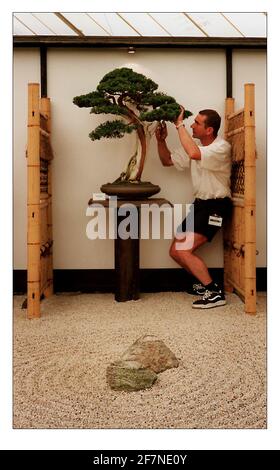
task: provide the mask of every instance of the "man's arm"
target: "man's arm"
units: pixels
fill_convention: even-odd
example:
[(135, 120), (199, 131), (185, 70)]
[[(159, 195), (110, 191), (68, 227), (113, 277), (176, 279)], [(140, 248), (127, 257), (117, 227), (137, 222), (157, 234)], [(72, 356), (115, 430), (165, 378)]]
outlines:
[(179, 137), (182, 145), (184, 149), (191, 159), (197, 160), (201, 160), (201, 153), (199, 148), (194, 141), (184, 126), (183, 125), (177, 128)]
[(171, 154), (169, 149), (168, 148), (165, 140), (167, 136), (167, 132), (166, 123), (161, 124), (159, 123), (156, 130), (156, 135), (158, 147), (158, 151), (160, 159), (164, 167), (165, 166), (172, 166), (173, 164), (172, 160), (171, 159)]
[(195, 142), (186, 129), (183, 123), (184, 108), (181, 105), (181, 112), (175, 121), (175, 125), (178, 131), (178, 134), (182, 145), (184, 149), (190, 158), (196, 160), (200, 160), (201, 158), (201, 153), (199, 148)]

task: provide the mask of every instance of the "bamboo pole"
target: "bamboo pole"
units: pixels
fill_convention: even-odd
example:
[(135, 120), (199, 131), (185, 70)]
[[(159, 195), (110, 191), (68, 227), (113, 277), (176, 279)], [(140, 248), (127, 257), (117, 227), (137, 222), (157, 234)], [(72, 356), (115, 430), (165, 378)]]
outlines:
[[(47, 193), (40, 193), (40, 198), (41, 206), (47, 198), (47, 201), (49, 197)], [(46, 205), (48, 205), (48, 202), (45, 202)]]
[(49, 138), (50, 137), (50, 133), (46, 131), (45, 130), (40, 128), (40, 133), (46, 137)]
[(40, 317), (40, 159), (39, 155), (40, 137), (39, 92), (39, 84), (31, 83), (28, 86), (28, 132), (27, 155), (27, 166), (28, 180), (27, 201), (28, 211), (27, 256), (27, 314), (28, 318), (36, 318)]
[(230, 278), (229, 279), (228, 281), (236, 291), (239, 296), (240, 296), (243, 302), (245, 301), (245, 292), (235, 281)]
[[(53, 238), (52, 221), (52, 163), (51, 158), (48, 162), (48, 197), (47, 220), (47, 237), (50, 242)], [(44, 296), (48, 297), (53, 294), (53, 252), (51, 247), (50, 251), (46, 259), (47, 267), (46, 269), (47, 273), (47, 286), (44, 292)], [(45, 116), (47, 125), (47, 132), (50, 139), (51, 134), (51, 115), (50, 98), (41, 98), (40, 103), (40, 108), (41, 114)]]
[[(238, 111), (231, 113), (227, 116), (229, 120), (243, 113), (244, 112), (244, 108), (239, 109)], [(232, 98), (227, 98), (227, 100), (231, 99), (235, 100)]]
[[(48, 118), (48, 115), (43, 112), (41, 108), (40, 110), (40, 116), (42, 116), (47, 122)], [(42, 98), (41, 100), (42, 100), (46, 98)]]
[[(224, 288), (226, 292), (233, 292), (233, 288), (232, 284), (228, 282), (228, 280), (231, 274), (232, 270), (232, 256), (231, 249), (227, 247), (225, 247), (224, 252)], [(228, 126), (228, 116), (234, 112), (234, 98), (227, 98), (225, 104), (225, 124), (224, 133), (225, 139), (227, 138)], [(224, 232), (224, 239), (230, 232), (230, 230), (227, 230), (227, 227), (225, 227)]]
[(236, 129), (232, 131), (227, 132), (227, 135), (226, 133), (227, 138), (228, 138), (234, 135), (239, 134), (244, 132), (244, 128), (243, 126), (241, 127)]
[(234, 111), (235, 102), (234, 98), (227, 98), (225, 104), (225, 120), (224, 133), (224, 137), (226, 138), (228, 130), (228, 121), (229, 117), (233, 115)]
[(239, 207), (244, 207), (244, 198), (239, 198), (241, 197), (234, 196), (233, 198), (232, 196), (232, 201), (234, 205), (234, 206)]
[(245, 144), (245, 190), (244, 194), (245, 204), (245, 264), (244, 268), (245, 272), (245, 312), (251, 314), (256, 314), (256, 220), (255, 216), (256, 208), (256, 181), (255, 160), (256, 156), (255, 145), (255, 116), (254, 83), (245, 84), (245, 103), (244, 110)]

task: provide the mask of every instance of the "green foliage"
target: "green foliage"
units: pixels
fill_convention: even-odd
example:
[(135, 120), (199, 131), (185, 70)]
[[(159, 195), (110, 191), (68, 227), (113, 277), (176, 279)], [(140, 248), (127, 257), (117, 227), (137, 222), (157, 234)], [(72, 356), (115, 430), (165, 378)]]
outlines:
[(130, 133), (138, 127), (135, 125), (130, 125), (126, 124), (122, 121), (118, 120), (114, 120), (112, 121), (108, 121), (100, 125), (93, 131), (89, 134), (89, 137), (93, 140), (99, 140), (102, 138), (119, 138), (123, 137), (125, 133)]
[(87, 94), (74, 97), (73, 102), (73, 103), (79, 107), (86, 107), (103, 106), (110, 105), (111, 103), (110, 99), (106, 98), (105, 95), (97, 91), (93, 91), (93, 92)]
[(91, 109), (90, 113), (97, 114), (105, 114), (124, 115), (128, 115), (128, 110), (124, 107), (118, 106), (120, 105), (110, 104), (105, 104), (107, 105), (102, 106), (104, 105), (95, 106)]
[[(127, 124), (120, 120), (108, 121), (98, 126), (95, 130), (90, 133), (90, 137), (93, 141), (102, 138), (120, 138), (126, 133), (130, 133), (141, 125), (141, 121), (151, 122), (164, 120), (173, 122), (180, 113), (180, 106), (173, 97), (164, 94), (160, 92), (156, 92), (158, 85), (150, 79), (139, 73), (133, 71), (131, 68), (123, 68), (115, 69), (104, 76), (97, 87), (97, 90), (87, 94), (75, 97), (72, 102), (79, 107), (91, 107), (91, 113), (96, 114), (110, 114), (122, 116), (130, 121)], [(184, 118), (189, 117), (192, 113), (189, 111), (185, 111)], [(138, 122), (137, 126), (134, 122)]]
[(152, 92), (158, 88), (158, 85), (150, 79), (147, 78), (143, 75), (133, 71), (132, 69), (126, 68), (119, 68), (121, 69), (116, 69), (106, 74), (100, 82), (101, 83), (97, 86), (97, 90), (102, 93), (114, 94), (119, 95), (124, 94), (133, 95), (137, 97), (142, 94), (146, 94)]
[(150, 93), (143, 97), (142, 103), (145, 104), (155, 107), (157, 107), (163, 105), (163, 104), (176, 103), (176, 100), (172, 97), (160, 92), (156, 92), (154, 93)]
[[(142, 121), (146, 121), (150, 122), (157, 121), (161, 121), (161, 120), (173, 122), (177, 117), (180, 113), (180, 107), (175, 101), (168, 104), (162, 104), (161, 106), (154, 109), (150, 111), (140, 113), (139, 119)], [(185, 118), (189, 117), (192, 113), (188, 111), (185, 110), (184, 117)]]

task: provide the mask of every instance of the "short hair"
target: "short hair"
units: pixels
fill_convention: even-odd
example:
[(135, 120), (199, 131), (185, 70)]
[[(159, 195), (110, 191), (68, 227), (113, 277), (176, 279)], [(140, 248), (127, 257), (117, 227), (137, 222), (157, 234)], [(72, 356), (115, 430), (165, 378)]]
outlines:
[(216, 137), (218, 133), (220, 126), (221, 122), (221, 118), (219, 114), (214, 110), (210, 109), (206, 109), (199, 111), (199, 114), (206, 116), (205, 125), (206, 129), (208, 127), (212, 127), (213, 129), (213, 135)]

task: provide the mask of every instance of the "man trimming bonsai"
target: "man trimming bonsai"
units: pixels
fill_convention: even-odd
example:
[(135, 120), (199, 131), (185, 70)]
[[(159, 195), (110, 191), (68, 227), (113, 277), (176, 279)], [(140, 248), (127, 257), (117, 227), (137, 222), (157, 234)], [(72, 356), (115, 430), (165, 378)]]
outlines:
[[(184, 114), (184, 108), (181, 106), (181, 112), (174, 122), (180, 139), (181, 147), (171, 153), (166, 144), (167, 130), (165, 123), (158, 125), (156, 132), (159, 156), (164, 166), (175, 166), (180, 172), (186, 168), (191, 168), (191, 173), (195, 198), (189, 213), (177, 230), (177, 234), (170, 248), (170, 255), (177, 263), (195, 276), (200, 283), (193, 285), (193, 293), (203, 297), (193, 303), (193, 308), (209, 308), (226, 305), (223, 287), (214, 282), (205, 263), (195, 252), (200, 246), (211, 240), (223, 224), (225, 218), (230, 214), (232, 206), (230, 186), (231, 164), (231, 147), (229, 143), (218, 136), (221, 120), (220, 116), (216, 111), (209, 109), (201, 110), (195, 118), (192, 126), (192, 137), (183, 124)], [(201, 145), (197, 145), (194, 139), (200, 139)]]

